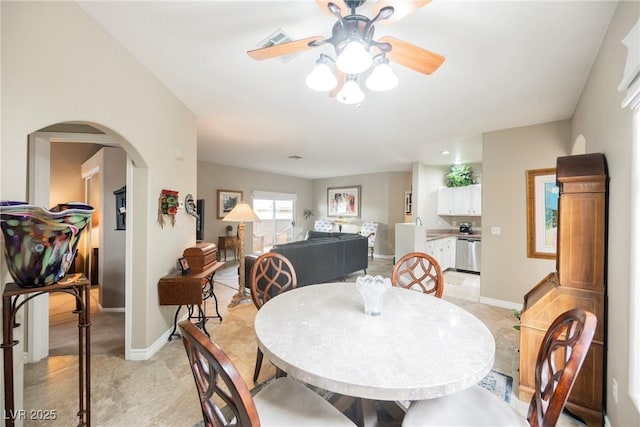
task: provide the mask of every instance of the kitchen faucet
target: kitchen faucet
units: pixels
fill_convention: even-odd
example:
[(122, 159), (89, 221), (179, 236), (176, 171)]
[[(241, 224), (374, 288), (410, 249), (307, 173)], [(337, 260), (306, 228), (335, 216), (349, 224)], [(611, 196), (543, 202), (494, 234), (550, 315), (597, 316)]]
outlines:
[(416, 222), (416, 225), (422, 226), (422, 221), (420, 217), (416, 217), (415, 224)]

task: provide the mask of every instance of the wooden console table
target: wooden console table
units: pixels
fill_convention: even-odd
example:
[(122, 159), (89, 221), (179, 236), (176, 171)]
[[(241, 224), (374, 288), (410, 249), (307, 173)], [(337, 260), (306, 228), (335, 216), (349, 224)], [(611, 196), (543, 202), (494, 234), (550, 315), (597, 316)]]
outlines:
[[(214, 292), (214, 283), (213, 278), (216, 271), (224, 266), (225, 262), (216, 262), (201, 272), (192, 272), (185, 274), (177, 271), (161, 278), (158, 283), (159, 305), (178, 305), (174, 317), (174, 322), (172, 331), (168, 339), (169, 342), (174, 335), (179, 336), (176, 332), (178, 315), (181, 308), (184, 304), (188, 306), (188, 319), (197, 319), (197, 325), (209, 336), (205, 326), (206, 320), (214, 318), (219, 318), (222, 322), (222, 318), (219, 313), (217, 297)], [(214, 298), (216, 314), (215, 316), (207, 316), (203, 302), (211, 298)], [(194, 316), (194, 310), (197, 305), (198, 314)]]
[[(28, 414), (23, 410), (16, 410), (14, 398), (13, 363), (13, 347), (19, 343), (13, 339), (13, 328), (20, 326), (16, 321), (16, 313), (30, 300), (45, 293), (62, 292), (74, 296), (76, 300), (76, 308), (73, 312), (78, 314), (78, 345), (79, 373), (78, 377), (79, 395), (78, 426), (91, 426), (90, 399), (90, 287), (90, 282), (83, 274), (70, 274), (55, 284), (42, 287), (26, 288), (20, 287), (14, 283), (7, 283), (3, 292), (3, 338), (2, 345), (4, 360), (4, 401), (5, 405), (4, 418), (7, 427), (15, 426), (15, 420), (23, 420)], [(54, 412), (51, 416), (55, 417)]]
[(227, 250), (229, 249), (233, 250), (234, 255), (234, 259), (237, 260), (238, 252), (240, 248), (240, 244), (239, 240), (237, 236), (218, 236), (218, 242), (217, 246), (218, 250), (221, 250), (224, 255), (224, 261), (228, 260), (227, 259)]

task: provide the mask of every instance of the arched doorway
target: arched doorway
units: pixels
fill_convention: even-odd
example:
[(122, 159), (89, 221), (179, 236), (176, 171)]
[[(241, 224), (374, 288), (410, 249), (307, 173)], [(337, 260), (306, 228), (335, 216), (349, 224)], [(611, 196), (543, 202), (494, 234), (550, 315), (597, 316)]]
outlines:
[[(134, 171), (144, 165), (135, 149), (126, 140), (107, 128), (93, 123), (68, 122), (51, 125), (29, 135), (29, 203), (50, 207), (50, 187), (51, 168), (57, 166), (51, 164), (51, 144), (59, 142), (86, 144), (97, 144), (109, 147), (121, 147), (126, 153), (126, 186), (128, 187), (126, 205), (133, 208), (133, 195), (135, 191)], [(27, 345), (27, 361), (32, 362), (40, 360), (47, 356), (49, 351), (49, 298), (40, 297), (31, 301), (27, 314), (27, 328), (25, 334)], [(125, 257), (124, 291), (124, 338), (125, 358), (130, 360), (131, 352), (132, 321), (131, 314), (131, 295), (132, 271), (131, 256)], [(126, 227), (125, 234), (125, 254), (131, 254), (133, 249), (132, 227)]]

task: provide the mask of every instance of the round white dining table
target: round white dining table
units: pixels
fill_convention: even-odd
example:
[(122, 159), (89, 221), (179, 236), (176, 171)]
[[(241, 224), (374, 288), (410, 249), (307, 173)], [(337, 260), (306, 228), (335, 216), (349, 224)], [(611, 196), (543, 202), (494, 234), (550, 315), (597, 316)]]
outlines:
[(489, 329), (475, 316), (463, 309), (442, 299), (416, 291), (393, 287), (386, 295), (381, 316), (365, 315), (363, 299), (353, 283), (337, 282), (300, 287), (274, 297), (258, 310), (255, 320), (255, 330), (259, 347), (267, 358), (291, 377), (326, 390), (359, 398), (391, 401), (428, 399), (461, 391), (481, 381), (494, 365), (495, 341)]

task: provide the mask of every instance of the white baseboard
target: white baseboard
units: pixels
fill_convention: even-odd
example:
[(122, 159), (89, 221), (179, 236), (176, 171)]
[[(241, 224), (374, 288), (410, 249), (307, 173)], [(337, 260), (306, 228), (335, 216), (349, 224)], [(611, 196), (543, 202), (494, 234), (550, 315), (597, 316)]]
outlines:
[[(153, 355), (169, 342), (168, 340), (172, 330), (173, 330), (173, 326), (172, 326), (164, 333), (149, 347), (145, 349), (131, 349), (130, 356), (129, 360), (138, 361), (142, 361), (150, 359)], [(188, 314), (186, 313), (177, 321), (179, 322), (187, 318)]]
[(392, 259), (395, 257), (392, 255), (382, 255), (375, 253), (374, 254), (374, 258), (385, 259)]
[(100, 311), (110, 313), (123, 313), (125, 312), (125, 308), (123, 307), (109, 308), (105, 308), (100, 305), (100, 307), (99, 305)]
[(485, 297), (480, 297), (479, 302), (485, 304), (504, 308), (517, 310), (522, 311), (522, 304), (514, 303), (512, 302)]
[(607, 415), (605, 413), (604, 420), (604, 426), (607, 427), (612, 427), (612, 424), (611, 424), (609, 419)]

